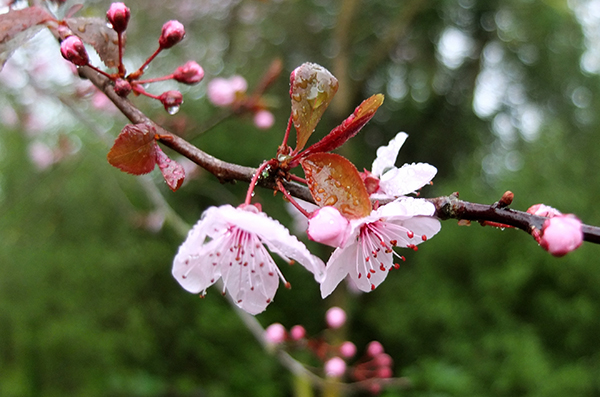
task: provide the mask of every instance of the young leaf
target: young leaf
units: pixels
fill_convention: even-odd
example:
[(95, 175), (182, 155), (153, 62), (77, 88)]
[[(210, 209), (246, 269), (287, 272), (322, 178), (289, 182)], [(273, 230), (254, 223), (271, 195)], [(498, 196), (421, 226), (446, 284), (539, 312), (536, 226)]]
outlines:
[(338, 89), (338, 81), (328, 70), (319, 65), (311, 63), (304, 63), (293, 71), (290, 78), (290, 90), (292, 114), (292, 120), (297, 132), (296, 150), (301, 150), (305, 145), (310, 136), (313, 132), (322, 115)]
[(105, 19), (93, 17), (75, 17), (71, 18), (66, 18), (65, 21), (74, 34), (80, 38), (85, 43), (90, 45), (94, 48), (105, 65), (110, 68), (117, 67), (119, 59), (118, 42), (118, 35), (113, 29), (108, 27)]
[(309, 188), (316, 203), (320, 206), (332, 206), (339, 210), (342, 215), (349, 219), (358, 219), (370, 214), (372, 207), (366, 188), (355, 166), (348, 160), (340, 155), (329, 153), (316, 153), (301, 159), (301, 165), (304, 171)]
[(170, 159), (160, 148), (159, 146), (156, 146), (156, 161), (163, 176), (167, 184), (172, 191), (177, 191), (182, 184), (184, 180), (185, 176), (185, 172), (183, 168), (180, 164), (175, 161)]
[(148, 173), (152, 171), (156, 163), (157, 150), (158, 146), (155, 141), (155, 132), (153, 127), (148, 124), (138, 124), (132, 125), (130, 124), (125, 126), (117, 138), (107, 157), (109, 163), (125, 172), (136, 175), (140, 175)]
[(332, 151), (341, 146), (349, 139), (357, 134), (362, 128), (374, 115), (383, 102), (384, 98), (383, 94), (376, 94), (365, 100), (361, 103), (349, 117), (322, 139), (308, 148), (302, 153), (302, 157), (306, 156), (313, 153), (326, 152)]
[(41, 23), (54, 19), (50, 13), (41, 7), (33, 6), (19, 10), (12, 10), (7, 13), (0, 15), (0, 71), (10, 56), (15, 50), (26, 42), (42, 29)]

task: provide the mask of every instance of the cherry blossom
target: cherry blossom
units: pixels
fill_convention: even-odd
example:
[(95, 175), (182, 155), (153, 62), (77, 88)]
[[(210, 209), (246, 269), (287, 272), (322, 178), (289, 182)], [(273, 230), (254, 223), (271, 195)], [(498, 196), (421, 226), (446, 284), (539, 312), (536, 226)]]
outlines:
[(174, 261), (172, 273), (178, 282), (189, 292), (205, 294), (207, 288), (221, 278), (224, 284), (223, 293), (227, 291), (237, 305), (252, 315), (264, 311), (275, 295), (280, 279), (289, 286), (265, 246), (288, 262), (295, 260), (310, 271), (319, 283), (323, 277), (324, 265), (322, 261), (310, 253), (305, 246), (282, 225), (268, 216), (253, 205), (243, 205), (237, 208), (227, 205), (212, 207), (206, 210), (199, 221), (190, 231), (186, 240), (180, 247)]
[(541, 231), (541, 236), (538, 237), (539, 243), (543, 248), (554, 256), (559, 257), (563, 256), (579, 247), (583, 242), (582, 222), (572, 214), (556, 215), (545, 221)]
[(393, 247), (405, 247), (416, 249), (417, 245), (434, 236), (440, 229), (440, 221), (432, 217), (435, 211), (434, 205), (425, 200), (411, 197), (402, 197), (373, 211), (366, 217), (350, 221), (351, 232), (345, 245), (336, 249), (331, 256), (326, 267), (325, 278), (321, 284), (321, 291), (322, 297), (327, 297), (348, 274), (351, 279), (361, 291), (368, 292), (374, 289), (385, 280), (388, 272), (394, 266), (393, 257), (404, 258), (394, 252)]
[(365, 183), (372, 198), (380, 200), (394, 198), (408, 194), (414, 193), (427, 184), (429, 184), (436, 174), (438, 170), (433, 166), (426, 163), (419, 163), (405, 164), (399, 168), (395, 167), (395, 163), (400, 149), (409, 135), (401, 131), (391, 140), (387, 146), (378, 147), (377, 156), (373, 163), (371, 172), (366, 172), (364, 176)]

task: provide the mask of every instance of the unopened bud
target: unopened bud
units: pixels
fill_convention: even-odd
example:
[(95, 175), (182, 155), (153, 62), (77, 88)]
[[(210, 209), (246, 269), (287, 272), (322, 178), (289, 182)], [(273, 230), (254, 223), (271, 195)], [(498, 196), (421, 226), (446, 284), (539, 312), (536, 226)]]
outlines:
[(180, 106), (183, 102), (183, 98), (182, 94), (178, 91), (174, 90), (170, 90), (165, 92), (159, 96), (161, 102), (167, 111), (172, 114), (176, 113)]
[(173, 74), (173, 78), (177, 81), (181, 83), (190, 85), (195, 84), (199, 82), (203, 79), (204, 75), (204, 70), (199, 64), (194, 61), (189, 61), (183, 65), (178, 67)]
[(335, 377), (339, 378), (339, 377), (343, 376), (346, 370), (346, 364), (344, 360), (339, 357), (333, 357), (325, 363), (324, 369), (326, 376), (331, 377)]
[(357, 349), (355, 344), (349, 341), (345, 341), (340, 347), (339, 349), (340, 353), (343, 357), (349, 358), (353, 357), (356, 353)]
[(274, 323), (266, 328), (264, 335), (266, 341), (272, 344), (279, 344), (284, 342), (286, 338), (286, 329), (282, 324), (278, 323)]
[(306, 335), (306, 331), (304, 327), (300, 325), (296, 325), (291, 328), (290, 333), (292, 340), (297, 341), (305, 337)]
[(259, 110), (254, 116), (254, 124), (260, 129), (268, 129), (272, 127), (274, 123), (275, 119), (274, 115), (270, 112), (267, 110)]
[(537, 204), (532, 206), (527, 210), (527, 214), (528, 213), (539, 216), (548, 217), (550, 218), (562, 214), (560, 211), (552, 207), (548, 206), (544, 204)]
[(160, 48), (165, 49), (170, 48), (181, 41), (185, 34), (185, 30), (183, 25), (178, 21), (174, 20), (170, 20), (163, 25), (161, 35), (159, 39), (159, 44)]
[(132, 89), (131, 85), (128, 81), (124, 79), (118, 78), (114, 84), (114, 89), (116, 94), (122, 97), (125, 97), (130, 93)]
[(346, 320), (346, 314), (344, 310), (335, 306), (326, 311), (326, 320), (327, 324), (330, 328), (335, 329), (339, 328), (345, 324)]
[(78, 66), (85, 66), (89, 64), (89, 59), (83, 41), (78, 37), (73, 35), (68, 37), (61, 42), (60, 48), (62, 56), (69, 61)]
[(124, 3), (120, 2), (115, 2), (117, 3), (112, 3), (107, 13), (107, 18), (112, 27), (117, 33), (121, 33), (126, 30), (130, 17), (130, 8), (126, 7)]
[(371, 341), (367, 347), (367, 355), (374, 357), (383, 353), (384, 353), (384, 349), (380, 342), (376, 341)]
[(325, 206), (314, 212), (309, 220), (309, 224), (307, 232), (309, 239), (334, 247), (343, 247), (350, 233), (350, 223), (337, 209), (331, 206)]
[(553, 255), (559, 257), (563, 256), (581, 246), (583, 239), (582, 224), (580, 220), (570, 213), (563, 215), (557, 215), (545, 221), (541, 231), (541, 236), (539, 240), (540, 246)]

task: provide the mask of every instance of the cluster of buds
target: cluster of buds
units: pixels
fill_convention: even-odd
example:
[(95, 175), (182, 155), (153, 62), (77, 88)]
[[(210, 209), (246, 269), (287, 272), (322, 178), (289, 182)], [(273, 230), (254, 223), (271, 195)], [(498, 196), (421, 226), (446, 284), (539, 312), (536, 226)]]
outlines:
[(261, 81), (252, 93), (247, 93), (248, 85), (244, 77), (237, 75), (226, 78), (219, 77), (210, 81), (207, 87), (207, 96), (209, 100), (214, 106), (231, 109), (236, 114), (240, 114), (249, 113), (253, 115), (253, 121), (256, 127), (264, 130), (272, 127), (275, 120), (274, 115), (268, 110), (269, 106), (268, 102), (263, 95), (264, 91), (281, 72), (281, 61), (275, 60), (266, 72)]
[(172, 74), (158, 78), (142, 80), (141, 77), (149, 63), (163, 50), (171, 48), (182, 40), (185, 35), (184, 25), (174, 19), (164, 24), (158, 42), (158, 48), (136, 71), (127, 74), (123, 61), (124, 35), (130, 19), (130, 9), (120, 2), (112, 3), (107, 13), (107, 19), (113, 30), (117, 33), (118, 41), (118, 72), (111, 74), (107, 73), (90, 64), (90, 61), (83, 40), (69, 31), (65, 33), (60, 47), (62, 56), (77, 66), (88, 66), (113, 81), (115, 92), (120, 96), (125, 97), (133, 91), (135, 95), (144, 95), (160, 101), (169, 114), (175, 114), (183, 102), (182, 94), (175, 90), (166, 91), (160, 95), (149, 94), (143, 87), (144, 84), (171, 79), (183, 84), (192, 85), (201, 81), (204, 76), (204, 71), (200, 65), (194, 61), (189, 61), (175, 70)]
[[(393, 376), (392, 366), (394, 361), (386, 352), (380, 342), (373, 341), (368, 344), (364, 356), (349, 367), (348, 362), (356, 355), (357, 349), (355, 344), (350, 341), (334, 344), (328, 343), (324, 337), (308, 338), (304, 326), (296, 325), (287, 330), (281, 323), (273, 323), (265, 331), (264, 338), (270, 344), (290, 351), (307, 350), (314, 354), (323, 364), (323, 376), (340, 380), (346, 378), (353, 381), (360, 382), (373, 394), (381, 392), (381, 379), (387, 379)], [(329, 332), (336, 330), (345, 325), (346, 319), (346, 314), (344, 310), (338, 307), (332, 307), (327, 312), (325, 318)]]

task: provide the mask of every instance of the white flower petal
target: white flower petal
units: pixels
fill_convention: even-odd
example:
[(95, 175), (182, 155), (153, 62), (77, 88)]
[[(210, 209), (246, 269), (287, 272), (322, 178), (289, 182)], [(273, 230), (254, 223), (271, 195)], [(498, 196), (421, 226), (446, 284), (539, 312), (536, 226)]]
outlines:
[(322, 298), (324, 298), (331, 294), (340, 282), (347, 276), (352, 263), (356, 262), (358, 245), (355, 242), (343, 248), (337, 248), (332, 254), (327, 264), (325, 275), (320, 287)]
[(395, 167), (395, 163), (400, 149), (409, 135), (403, 132), (399, 132), (389, 143), (387, 146), (382, 146), (377, 149), (376, 156), (377, 156), (373, 163), (371, 172), (377, 177), (381, 177), (387, 169)]
[(435, 212), (435, 206), (430, 202), (424, 199), (420, 199), (411, 197), (402, 197), (394, 201), (380, 207), (375, 212), (379, 218), (380, 217), (394, 219), (408, 219), (417, 216), (432, 216)]
[(380, 188), (387, 196), (400, 196), (415, 192), (431, 181), (437, 173), (437, 169), (433, 166), (426, 163), (414, 163), (412, 164), (405, 164), (400, 168), (394, 168), (382, 175), (380, 179)]

